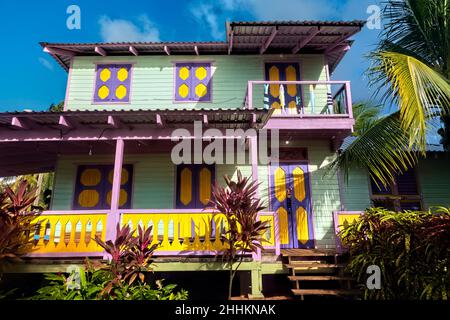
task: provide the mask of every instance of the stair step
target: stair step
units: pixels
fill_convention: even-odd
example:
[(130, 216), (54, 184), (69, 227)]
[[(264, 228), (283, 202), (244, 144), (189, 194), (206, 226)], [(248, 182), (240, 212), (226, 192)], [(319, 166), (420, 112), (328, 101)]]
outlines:
[(289, 280), (292, 281), (337, 281), (339, 280), (346, 281), (355, 280), (351, 277), (341, 276), (288, 276)]
[(331, 295), (335, 296), (344, 295), (356, 295), (362, 292), (359, 290), (355, 290), (335, 289), (293, 289), (291, 290), (294, 295), (304, 296), (305, 295)]
[(331, 268), (342, 268), (346, 266), (345, 264), (335, 264), (315, 263), (307, 263), (301, 262), (303, 263), (297, 263), (285, 264), (286, 267), (289, 268), (296, 270), (308, 270), (312, 269)]
[(281, 255), (287, 257), (291, 256), (292, 257), (305, 257), (324, 256), (335, 256), (340, 254), (334, 250), (330, 249), (282, 249), (281, 251)]

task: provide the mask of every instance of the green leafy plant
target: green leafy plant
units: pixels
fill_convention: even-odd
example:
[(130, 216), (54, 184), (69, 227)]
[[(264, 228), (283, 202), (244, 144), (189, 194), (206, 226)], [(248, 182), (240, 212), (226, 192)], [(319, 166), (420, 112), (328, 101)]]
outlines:
[[(447, 300), (450, 296), (450, 210), (446, 208), (438, 208), (434, 211), (416, 211), (394, 212), (379, 208), (370, 208), (354, 222), (343, 227), (339, 234), (343, 244), (348, 247), (350, 256), (349, 270), (359, 282), (364, 292), (364, 299), (443, 299)], [(367, 266), (376, 265), (381, 269), (382, 286), (380, 290), (370, 290), (365, 286)]]
[(263, 234), (269, 226), (267, 221), (262, 222), (258, 220), (258, 213), (264, 209), (260, 199), (256, 198), (256, 192), (258, 185), (247, 177), (243, 177), (239, 169), (237, 172), (237, 181), (232, 181), (228, 175), (223, 176), (227, 187), (215, 186), (212, 193), (212, 198), (210, 201), (210, 207), (215, 210), (215, 215), (224, 215), (228, 226), (227, 230), (221, 235), (222, 240), (226, 244), (227, 248), (223, 254), (223, 258), (229, 267), (229, 283), (228, 298), (231, 300), (233, 280), (244, 258), (244, 253), (257, 253), (259, 249), (263, 250), (262, 243), (264, 241)]
[[(386, 185), (393, 181), (395, 175), (404, 172), (415, 165), (419, 159), (418, 154), (426, 157), (426, 134), (435, 121), (430, 121), (438, 117), (446, 121), (450, 112), (450, 2), (446, 0), (386, 0), (382, 16), (385, 26), (378, 48), (368, 56), (372, 63), (368, 72), (371, 87), (381, 94), (384, 101), (398, 106), (398, 110), (375, 121), (346, 148), (333, 163), (334, 168), (339, 167), (346, 173), (354, 167), (366, 167), (372, 177)], [(440, 133), (444, 137), (449, 133), (444, 128)]]
[[(39, 289), (36, 295), (30, 298), (34, 300), (185, 300), (188, 296), (188, 292), (182, 289), (176, 292), (176, 284), (163, 285), (163, 280), (157, 280), (154, 285), (148, 282), (146, 273), (151, 272), (152, 256), (158, 245), (152, 244), (151, 227), (145, 230), (139, 226), (137, 230), (132, 230), (127, 226), (121, 228), (119, 223), (116, 228), (117, 234), (115, 241), (103, 241), (97, 236), (95, 240), (111, 258), (105, 263), (97, 261), (86, 260), (85, 268), (72, 273), (68, 276), (61, 274), (49, 274), (45, 276), (49, 284)], [(133, 235), (137, 232), (137, 236)]]

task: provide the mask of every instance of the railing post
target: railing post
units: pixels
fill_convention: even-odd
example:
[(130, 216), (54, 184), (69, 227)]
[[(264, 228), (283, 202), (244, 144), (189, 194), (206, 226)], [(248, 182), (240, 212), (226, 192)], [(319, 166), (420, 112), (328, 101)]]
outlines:
[(252, 81), (248, 81), (248, 109), (251, 110), (253, 109), (253, 85)]
[(121, 177), (123, 161), (124, 146), (124, 142), (122, 138), (118, 138), (116, 141), (116, 146), (114, 168), (113, 180), (112, 187), (111, 206), (111, 210), (107, 217), (106, 232), (106, 240), (115, 240), (116, 236), (116, 226), (120, 219), (119, 203), (120, 195)]
[(275, 248), (275, 252), (276, 256), (279, 256), (280, 254), (280, 247), (279, 234), (280, 236), (279, 227), (279, 219), (278, 212), (276, 211), (273, 212), (274, 222), (274, 234)]
[[(250, 154), (252, 169), (252, 180), (256, 183), (258, 183), (258, 157), (257, 136), (256, 134), (253, 136), (249, 136), (250, 142)], [(259, 191), (260, 190), (256, 189), (256, 197), (259, 197)]]
[(345, 99), (347, 106), (347, 111), (349, 115), (349, 118), (353, 118), (352, 107), (352, 100), (351, 93), (350, 82), (346, 80), (345, 85), (346, 99)]

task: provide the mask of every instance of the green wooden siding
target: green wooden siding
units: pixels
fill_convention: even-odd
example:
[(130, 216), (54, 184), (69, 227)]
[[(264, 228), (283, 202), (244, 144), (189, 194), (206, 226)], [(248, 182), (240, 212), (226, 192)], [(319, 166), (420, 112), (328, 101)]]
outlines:
[(370, 194), (369, 185), (369, 177), (367, 171), (363, 169), (359, 169), (355, 168), (355, 169), (350, 170), (347, 177), (343, 174), (341, 174), (341, 182), (343, 190), (342, 198), (343, 206), (343, 210), (354, 211), (358, 211), (363, 210), (371, 206)]
[[(264, 63), (270, 61), (298, 61), (300, 65), (301, 80), (326, 80), (326, 74), (323, 55), (286, 55), (282, 58), (277, 55), (243, 55), (239, 56), (215, 55), (211, 56), (203, 55), (201, 56), (167, 56), (111, 57), (74, 57), (68, 95), (67, 108), (74, 110), (86, 110), (110, 108), (119, 109), (192, 108), (233, 108), (240, 107), (244, 99), (248, 80), (263, 80), (264, 74)], [(211, 61), (213, 74), (212, 79), (212, 102), (204, 103), (173, 103), (174, 69), (172, 64), (177, 61)], [(95, 63), (110, 63), (108, 62), (127, 63), (133, 63), (131, 99), (129, 104), (116, 104), (112, 105), (100, 104), (93, 104), (93, 100), (95, 77)], [(263, 107), (262, 86), (256, 86), (253, 93), (255, 106)], [(316, 101), (327, 99), (322, 91), (322, 97), (318, 97)], [(321, 90), (325, 90), (323, 85)], [(309, 93), (304, 95), (309, 97)]]
[[(126, 155), (123, 163), (129, 163), (134, 165), (134, 177), (132, 203), (132, 208), (137, 209), (169, 209), (174, 208), (175, 176), (175, 165), (173, 165), (169, 154), (148, 154), (144, 155)], [(100, 163), (112, 163), (112, 156), (84, 156), (61, 156), (56, 169), (55, 185), (52, 206), (52, 210), (67, 210), (71, 209), (74, 190), (74, 183), (76, 175), (76, 169), (79, 164)], [(251, 176), (251, 165), (222, 165), (220, 164), (216, 166), (216, 179), (222, 185), (224, 184), (223, 175), (227, 174), (235, 178), (238, 167), (244, 176)], [(263, 180), (259, 190), (262, 198), (267, 202), (267, 166), (260, 165), (258, 172), (259, 176)]]
[(418, 181), (420, 190), (421, 190), (423, 202), (425, 209), (435, 206), (441, 206), (450, 207), (450, 169), (449, 171), (450, 156), (443, 153), (435, 155), (439, 158), (434, 158), (434, 154), (430, 154), (428, 158), (420, 161), (418, 165)]
[[(433, 206), (443, 206), (450, 207), (450, 186), (449, 155), (442, 153), (437, 155), (436, 159), (434, 154), (429, 154), (427, 159), (420, 159), (416, 169), (417, 173), (417, 178), (418, 188), (422, 196), (423, 209), (427, 209)], [(343, 201), (345, 210), (352, 210), (356, 211), (365, 209), (371, 205), (370, 201), (369, 178), (367, 171), (360, 169), (352, 169), (349, 173), (349, 178), (348, 183), (344, 183), (344, 190)]]

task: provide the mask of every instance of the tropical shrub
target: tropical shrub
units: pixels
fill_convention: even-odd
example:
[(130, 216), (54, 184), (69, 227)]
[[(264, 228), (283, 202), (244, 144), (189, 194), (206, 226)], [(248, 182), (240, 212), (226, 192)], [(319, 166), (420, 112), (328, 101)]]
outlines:
[(73, 272), (68, 276), (61, 274), (47, 274), (46, 279), (50, 284), (39, 289), (36, 295), (30, 298), (34, 300), (161, 300), (187, 300), (188, 294), (184, 289), (175, 293), (176, 284), (163, 285), (163, 280), (157, 280), (153, 286), (148, 281), (148, 273), (152, 271), (151, 267), (153, 254), (158, 245), (156, 244), (151, 245), (152, 241), (151, 231), (152, 227), (144, 229), (139, 226), (135, 237), (136, 230), (131, 230), (128, 225), (122, 228), (117, 224), (117, 235), (115, 240), (102, 241), (98, 236), (94, 239), (109, 254), (110, 258), (106, 263), (95, 261), (86, 260), (85, 268)]
[[(343, 227), (339, 234), (343, 244), (348, 247), (350, 258), (348, 269), (358, 281), (363, 290), (365, 299), (420, 299), (447, 300), (450, 296), (450, 209), (437, 207), (435, 211), (416, 211), (394, 212), (379, 208), (370, 208), (354, 222)], [(369, 290), (365, 283), (367, 276), (366, 270), (369, 265), (375, 265), (380, 268), (382, 285), (380, 290)]]
[(221, 235), (221, 239), (225, 243), (227, 248), (223, 254), (223, 258), (226, 262), (229, 268), (230, 275), (229, 282), (228, 298), (231, 299), (233, 280), (244, 258), (244, 253), (256, 253), (259, 249), (263, 250), (262, 243), (264, 241), (263, 234), (269, 226), (267, 221), (262, 222), (258, 220), (258, 213), (264, 209), (260, 199), (256, 198), (256, 192), (258, 185), (248, 177), (243, 177), (239, 169), (237, 172), (237, 181), (232, 181), (228, 175), (223, 176), (226, 183), (226, 188), (219, 186), (213, 187), (212, 198), (210, 202), (210, 207), (215, 211), (215, 215), (224, 215), (228, 226), (227, 230)]
[(6, 259), (17, 259), (24, 254), (28, 252), (32, 249), (33, 237), (35, 231), (38, 226), (36, 218), (40, 215), (40, 211), (36, 210), (32, 206), (36, 196), (36, 188), (30, 188), (26, 180), (23, 180), (18, 183), (16, 190), (7, 185), (0, 193), (0, 262)]

